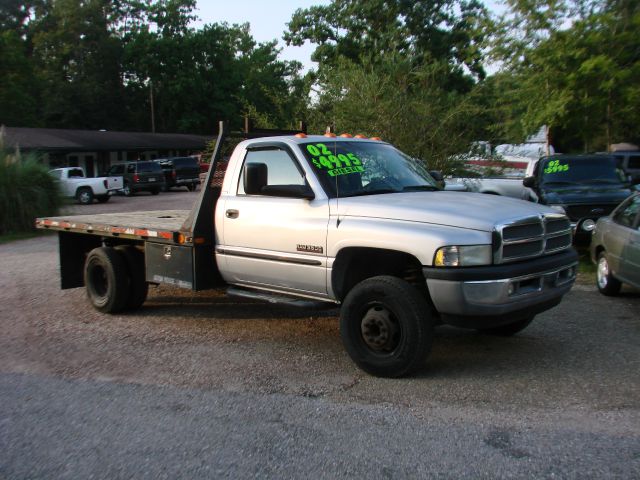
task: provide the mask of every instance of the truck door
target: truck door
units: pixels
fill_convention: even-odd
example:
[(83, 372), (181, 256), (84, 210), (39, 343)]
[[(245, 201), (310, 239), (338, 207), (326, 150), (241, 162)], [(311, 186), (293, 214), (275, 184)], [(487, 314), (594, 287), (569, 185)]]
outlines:
[(247, 150), (235, 195), (231, 193), (218, 208), (224, 207), (222, 237), (217, 249), (221, 271), (229, 283), (275, 287), (279, 290), (323, 295), (327, 294), (326, 273), (326, 246), (329, 211), (328, 200), (293, 198), (272, 193), (267, 195), (260, 193), (246, 194), (244, 187), (244, 179), (248, 164), (261, 164), (267, 167), (264, 180), (268, 186), (301, 186), (306, 184), (303, 169), (286, 148), (265, 147)]

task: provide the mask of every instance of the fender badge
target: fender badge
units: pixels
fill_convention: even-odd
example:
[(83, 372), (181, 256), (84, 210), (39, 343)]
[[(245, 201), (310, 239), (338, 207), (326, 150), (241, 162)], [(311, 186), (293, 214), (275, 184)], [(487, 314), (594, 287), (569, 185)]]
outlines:
[(307, 245), (298, 244), (297, 247), (297, 251), (304, 252), (322, 254), (323, 252), (323, 247), (321, 246)]

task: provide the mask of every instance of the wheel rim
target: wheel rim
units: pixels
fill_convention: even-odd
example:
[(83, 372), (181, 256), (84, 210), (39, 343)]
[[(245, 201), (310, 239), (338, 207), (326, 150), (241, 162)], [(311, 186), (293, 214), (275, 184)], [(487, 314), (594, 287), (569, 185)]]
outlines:
[(83, 203), (89, 203), (90, 197), (88, 192), (84, 191), (80, 193), (80, 201)]
[(605, 257), (603, 256), (598, 260), (597, 273), (597, 280), (598, 286), (602, 289), (606, 288), (608, 283), (608, 279), (609, 271), (608, 263)]
[(382, 305), (378, 304), (370, 307), (362, 318), (360, 327), (362, 338), (366, 346), (375, 353), (389, 353), (394, 351), (399, 345), (401, 336), (401, 330), (398, 322), (392, 312)]

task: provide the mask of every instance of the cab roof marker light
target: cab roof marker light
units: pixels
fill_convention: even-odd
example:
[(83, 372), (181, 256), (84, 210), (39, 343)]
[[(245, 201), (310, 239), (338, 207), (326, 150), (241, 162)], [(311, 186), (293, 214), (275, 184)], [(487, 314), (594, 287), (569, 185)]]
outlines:
[(340, 136), (340, 137), (345, 138), (353, 138), (353, 136), (351, 134), (347, 133), (342, 133)]
[(325, 137), (334, 138), (336, 137), (336, 134), (331, 132), (328, 132), (324, 134)]
[(299, 138), (307, 138), (307, 135), (304, 133), (298, 133), (294, 135), (296, 136), (294, 137)]
[(360, 134), (357, 134), (353, 137), (355, 138), (362, 139), (366, 139), (369, 138), (364, 135)]
[(377, 137), (371, 137), (370, 139), (375, 141), (379, 141), (383, 140), (381, 138), (376, 136)]

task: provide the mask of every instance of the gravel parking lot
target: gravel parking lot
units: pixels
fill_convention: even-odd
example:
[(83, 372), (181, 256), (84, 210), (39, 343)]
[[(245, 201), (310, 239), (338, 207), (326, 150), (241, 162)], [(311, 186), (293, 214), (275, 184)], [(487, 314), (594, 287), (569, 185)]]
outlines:
[[(640, 466), (640, 292), (626, 288), (618, 298), (600, 296), (589, 278), (582, 277), (560, 306), (539, 316), (529, 328), (512, 338), (498, 338), (448, 327), (439, 327), (432, 354), (421, 371), (412, 378), (393, 380), (370, 377), (357, 369), (343, 350), (338, 333), (337, 309), (311, 310), (263, 304), (225, 296), (221, 291), (196, 293), (162, 286), (152, 288), (146, 305), (136, 314), (106, 316), (90, 308), (82, 289), (58, 290), (57, 236), (47, 235), (0, 246), (0, 478), (177, 478), (233, 477), (335, 477), (412, 478), (423, 476), (482, 478), (639, 478)], [(116, 197), (106, 204), (68, 207), (70, 214), (189, 208), (200, 193), (175, 191), (154, 196)], [(163, 441), (189, 452), (182, 458), (156, 446), (158, 430), (166, 422)], [(198, 453), (196, 433), (210, 440), (217, 454)], [(92, 455), (83, 452), (77, 442), (96, 442)], [(294, 430), (300, 437), (288, 438), (286, 433)]]

